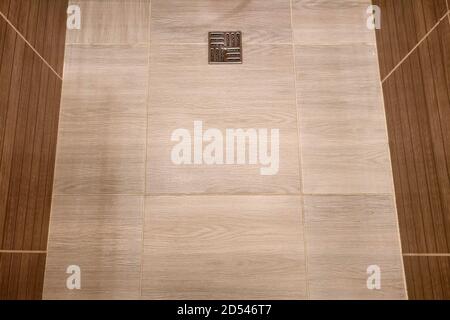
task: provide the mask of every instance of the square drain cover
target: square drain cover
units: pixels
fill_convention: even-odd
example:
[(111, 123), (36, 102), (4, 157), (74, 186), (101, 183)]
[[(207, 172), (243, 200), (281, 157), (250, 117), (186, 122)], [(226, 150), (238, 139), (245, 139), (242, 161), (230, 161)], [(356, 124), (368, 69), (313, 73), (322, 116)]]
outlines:
[(242, 33), (239, 31), (235, 31), (233, 32), (209, 32), (209, 64), (238, 64), (242, 63)]

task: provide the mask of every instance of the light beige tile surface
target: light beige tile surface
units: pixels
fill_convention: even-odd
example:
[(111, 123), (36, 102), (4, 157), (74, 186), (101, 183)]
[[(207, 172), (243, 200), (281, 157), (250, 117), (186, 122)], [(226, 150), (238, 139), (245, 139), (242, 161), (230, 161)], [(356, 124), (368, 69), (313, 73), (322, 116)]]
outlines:
[(54, 191), (57, 194), (144, 193), (144, 186), (147, 100), (148, 82), (148, 50), (146, 46), (77, 46), (67, 46), (66, 56), (65, 75), (63, 87)]
[[(376, 193), (393, 194), (381, 92), (375, 52), (373, 32), (366, 29), (368, 0), (323, 1), (293, 0), (295, 61), (293, 56), (290, 0), (227, 1), (197, 0), (152, 0), (152, 22), (148, 21), (150, 0), (81, 0), (72, 2), (80, 5), (82, 12), (82, 30), (69, 32), (66, 60), (53, 206), (44, 299), (93, 299), (140, 298), (151, 299), (307, 299), (307, 279), (311, 299), (372, 299), (405, 297), (393, 200), (389, 195), (306, 196), (307, 253), (305, 247), (300, 196), (267, 195), (301, 193), (300, 168), (303, 176), (303, 193), (316, 194)], [(195, 120), (203, 121), (204, 129), (280, 129), (280, 170), (276, 176), (260, 176), (261, 165), (177, 166), (171, 162), (171, 133), (178, 128), (186, 128), (192, 133)], [(207, 64), (207, 31), (240, 30), (244, 33), (243, 65), (213, 66)], [(66, 267), (72, 264), (80, 265), (82, 272), (82, 291), (66, 290)], [(382, 269), (382, 291), (368, 291), (366, 268), (374, 263)], [(210, 193), (199, 197), (178, 194)], [(300, 120), (300, 142), (298, 138), (297, 112)], [(142, 236), (144, 240), (144, 255), (141, 260)], [(299, 145), (302, 152), (302, 168), (299, 159)], [(151, 48), (144, 45), (150, 38)]]
[(258, 196), (207, 196), (169, 197), (146, 197), (146, 203), (142, 292), (144, 298), (161, 299), (296, 299), (305, 298), (305, 266), (300, 201), (299, 197), (274, 196), (270, 197)]
[(207, 35), (209, 31), (242, 31), (245, 43), (259, 44), (284, 43), (291, 42), (292, 34), (291, 27), (290, 0), (260, 0), (256, 1), (242, 0), (213, 1), (208, 0), (152, 0), (151, 38), (153, 43), (175, 44), (186, 43), (207, 43)]
[(298, 101), (302, 155), (303, 184), (305, 193), (330, 193), (334, 194), (363, 193), (393, 193), (392, 175), (390, 165), (386, 125), (374, 46), (364, 45), (344, 45), (342, 46), (296, 46), (296, 60)]
[(149, 35), (150, 13), (150, 0), (70, 0), (70, 5), (78, 5), (81, 11), (81, 26), (80, 30), (74, 29), (67, 30), (66, 44), (126, 44), (147, 43)]
[[(149, 138), (147, 170), (147, 193), (299, 193), (298, 138), (296, 116), (292, 47), (287, 45), (265, 46), (246, 45), (244, 49), (246, 62), (242, 65), (207, 65), (207, 54), (204, 45), (159, 45), (153, 44), (151, 48), (149, 114)], [(171, 150), (177, 143), (170, 140), (172, 132), (179, 128), (187, 128), (193, 136), (193, 127), (196, 120), (203, 121), (204, 130), (217, 127), (224, 135), (226, 129), (236, 129), (263, 128), (280, 130), (280, 161), (278, 175), (262, 176), (260, 172), (261, 165), (228, 165), (200, 166), (174, 165), (171, 160)]]
[[(143, 203), (143, 197), (137, 196), (55, 196), (53, 204), (44, 290), (44, 299), (139, 299), (142, 239)], [(69, 276), (66, 271), (69, 265), (78, 265), (81, 269), (81, 290), (67, 290), (66, 285), (66, 280)]]
[(367, 10), (372, 1), (369, 0), (293, 0), (293, 15), (294, 41), (296, 44), (309, 45), (333, 45), (340, 44), (375, 43), (375, 36), (374, 31), (367, 28), (367, 20), (369, 16)]
[[(308, 277), (310, 299), (405, 299), (405, 292), (401, 257), (394, 201), (391, 196), (376, 195), (370, 196), (347, 196), (337, 195), (335, 196), (304, 196), (304, 208), (306, 224), (306, 237), (308, 257)], [(381, 269), (381, 290), (367, 290), (367, 282), (368, 277), (367, 268), (372, 265), (378, 265)]]

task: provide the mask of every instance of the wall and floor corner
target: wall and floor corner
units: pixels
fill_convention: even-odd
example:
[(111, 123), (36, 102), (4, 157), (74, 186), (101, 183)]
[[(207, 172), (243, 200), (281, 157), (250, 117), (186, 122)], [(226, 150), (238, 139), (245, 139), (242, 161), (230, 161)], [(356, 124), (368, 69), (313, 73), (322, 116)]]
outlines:
[(42, 295), (52, 191), (61, 90), (66, 28), (65, 29), (67, 1), (57, 0), (28, 1), (23, 0), (0, 0), (0, 241), (0, 299), (40, 299)]
[(450, 299), (450, 15), (447, 0), (426, 1), (422, 0), (403, 1), (387, 0), (374, 0), (373, 3), (381, 8), (382, 19), (381, 29), (377, 31), (378, 50), (385, 103), (400, 229), (408, 291), (410, 299)]

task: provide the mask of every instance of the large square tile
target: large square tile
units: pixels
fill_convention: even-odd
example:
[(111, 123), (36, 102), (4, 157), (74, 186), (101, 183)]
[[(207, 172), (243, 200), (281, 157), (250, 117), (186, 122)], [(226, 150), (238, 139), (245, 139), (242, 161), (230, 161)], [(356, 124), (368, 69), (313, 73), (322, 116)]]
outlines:
[(131, 44), (146, 43), (149, 41), (150, 15), (150, 0), (71, 0), (69, 4), (79, 6), (81, 13), (81, 25), (79, 30), (75, 29), (68, 29), (66, 39), (66, 44)]
[[(44, 299), (138, 299), (140, 295), (140, 279), (142, 243), (143, 197), (137, 196), (55, 196), (53, 203), (44, 291)], [(66, 273), (67, 268), (72, 265), (80, 266), (81, 272), (81, 290), (69, 290), (66, 286), (66, 280), (71, 275)]]
[(152, 10), (151, 37), (152, 43), (176, 44), (187, 43), (207, 43), (207, 35), (209, 31), (242, 31), (244, 43), (260, 44), (289, 43), (292, 37), (291, 25), (290, 0), (266, 0), (252, 1), (230, 0), (225, 1), (203, 0), (152, 0)]
[(181, 197), (162, 196), (162, 197), (146, 197), (145, 235), (142, 287), (143, 298), (156, 299), (299, 299), (306, 298), (305, 269), (302, 216), (299, 197), (285, 196), (192, 196)]
[(292, 13), (293, 17), (294, 41), (296, 44), (309, 45), (330, 45), (356, 43), (362, 43), (375, 44), (375, 32), (367, 27), (367, 21), (369, 17), (367, 10), (371, 4), (371, 0), (342, 0), (338, 1), (332, 0), (293, 0), (293, 6)]
[[(207, 49), (202, 45), (154, 45), (151, 50), (150, 81), (149, 128), (147, 174), (147, 193), (155, 194), (220, 193), (299, 193), (298, 137), (295, 100), (292, 47), (287, 45), (265, 46), (248, 45), (244, 48), (246, 59), (243, 65), (208, 65)], [(245, 165), (238, 164), (224, 165), (178, 165), (171, 161), (172, 148), (178, 143), (171, 141), (171, 136), (174, 131), (181, 128), (187, 129), (193, 137), (194, 121), (202, 121), (204, 129), (215, 128), (220, 130), (225, 138), (226, 129), (269, 129), (279, 129), (279, 168), (274, 175), (261, 175), (260, 169), (267, 166), (258, 164), (249, 165), (248, 157)]]
[(302, 156), (303, 184), (305, 193), (339, 194), (362, 193), (393, 193), (393, 185), (389, 154), (387, 133), (381, 88), (374, 46), (362, 45), (344, 45), (342, 46), (296, 46), (298, 104), (300, 123), (300, 133)]
[(148, 48), (144, 46), (131, 47), (125, 46), (87, 46), (76, 45), (66, 47), (66, 66), (62, 97), (54, 192), (58, 194), (97, 194), (101, 193), (118, 194), (140, 194), (144, 192), (146, 128), (147, 122)]
[[(380, 195), (366, 196), (304, 196), (304, 208), (306, 223), (306, 232), (309, 290), (311, 299), (405, 299), (405, 294), (400, 243), (393, 197)], [(369, 266), (378, 266), (381, 271), (381, 290), (368, 290), (367, 285), (368, 275), (367, 270)]]

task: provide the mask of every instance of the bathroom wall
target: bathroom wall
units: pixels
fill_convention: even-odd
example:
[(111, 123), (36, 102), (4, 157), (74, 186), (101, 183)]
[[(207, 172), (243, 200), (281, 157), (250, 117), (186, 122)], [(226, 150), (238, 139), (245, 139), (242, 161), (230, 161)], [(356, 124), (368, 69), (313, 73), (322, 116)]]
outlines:
[(407, 1), (387, 0), (374, 0), (373, 3), (381, 7), (381, 29), (377, 31), (377, 40), (385, 103), (400, 229), (409, 299), (450, 299), (450, 21), (448, 0), (411, 0)]
[(51, 202), (62, 79), (64, 52), (67, 0), (0, 0), (0, 299), (41, 299), (47, 246), (47, 240)]

